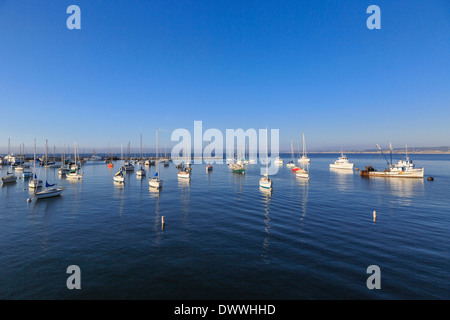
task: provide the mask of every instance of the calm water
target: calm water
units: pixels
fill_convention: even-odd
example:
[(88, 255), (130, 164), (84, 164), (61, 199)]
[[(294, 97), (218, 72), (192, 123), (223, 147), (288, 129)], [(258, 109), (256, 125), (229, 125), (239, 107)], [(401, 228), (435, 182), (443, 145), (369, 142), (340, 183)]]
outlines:
[[(194, 165), (191, 183), (178, 182), (174, 165), (159, 170), (165, 185), (160, 193), (150, 192), (147, 178), (155, 172), (155, 166), (148, 170), (146, 179), (139, 181), (134, 173), (128, 174), (125, 187), (116, 187), (111, 179), (121, 164), (116, 161), (114, 169), (108, 169), (104, 163), (84, 165), (84, 182), (71, 182), (58, 178), (56, 169), (42, 170), (41, 176), (47, 175), (48, 181), (65, 187), (63, 197), (26, 203), (29, 193), (23, 180), (0, 189), (0, 299), (70, 299), (74, 298), (169, 299), (450, 299), (450, 249), (449, 241), (450, 221), (450, 155), (411, 155), (416, 164), (425, 167), (425, 175), (434, 177), (435, 181), (361, 178), (358, 174), (330, 171), (329, 166), (339, 155), (311, 154), (310, 182), (302, 181), (284, 166), (275, 177), (273, 194), (259, 190), (259, 165), (250, 165), (245, 175), (233, 174), (226, 165), (215, 165), (212, 173), (207, 173), (204, 165)], [(77, 264), (81, 269), (81, 290), (67, 290), (66, 285), (66, 267)], [(376, 155), (348, 155), (359, 169), (369, 164), (380, 169), (384, 168), (384, 161)], [(368, 265), (378, 265), (381, 269), (381, 290), (369, 290), (366, 286)], [(377, 210), (377, 221), (373, 222), (372, 211)], [(165, 229), (161, 229), (161, 216), (165, 217)], [(3, 166), (1, 177), (7, 172)]]

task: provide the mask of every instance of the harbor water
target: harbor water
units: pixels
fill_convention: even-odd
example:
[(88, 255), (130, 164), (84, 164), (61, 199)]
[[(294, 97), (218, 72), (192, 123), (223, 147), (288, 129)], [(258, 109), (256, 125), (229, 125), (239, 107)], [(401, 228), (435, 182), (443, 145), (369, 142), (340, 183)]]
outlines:
[[(192, 165), (191, 182), (178, 180), (174, 163), (159, 169), (164, 188), (158, 192), (149, 189), (148, 178), (155, 174), (155, 166), (146, 168), (147, 176), (141, 180), (136, 178), (136, 172), (127, 173), (125, 185), (113, 184), (113, 176), (120, 168), (122, 161), (115, 161), (111, 170), (102, 162), (88, 162), (83, 166), (84, 176), (82, 181), (74, 182), (58, 177), (57, 168), (40, 169), (40, 179), (65, 187), (63, 195), (57, 198), (27, 202), (31, 194), (25, 179), (0, 187), (0, 299), (337, 299), (450, 299), (450, 155), (410, 155), (418, 167), (425, 167), (425, 179), (363, 178), (355, 171), (330, 170), (329, 166), (340, 154), (310, 154), (310, 181), (298, 178), (284, 164), (273, 177), (273, 192), (259, 189), (260, 165), (248, 165), (245, 174), (232, 173), (226, 165), (215, 165), (211, 172), (206, 172), (205, 165)], [(361, 169), (370, 164), (379, 169), (384, 169), (386, 162), (375, 154), (348, 154), (349, 160)], [(68, 290), (66, 268), (75, 264), (81, 269), (81, 290)], [(367, 267), (377, 265), (381, 272), (381, 289), (369, 290), (366, 284), (368, 278)], [(5, 176), (9, 167), (3, 166), (0, 176)], [(291, 160), (289, 155), (283, 155), (285, 161)], [(428, 176), (434, 177), (434, 181), (426, 181)]]

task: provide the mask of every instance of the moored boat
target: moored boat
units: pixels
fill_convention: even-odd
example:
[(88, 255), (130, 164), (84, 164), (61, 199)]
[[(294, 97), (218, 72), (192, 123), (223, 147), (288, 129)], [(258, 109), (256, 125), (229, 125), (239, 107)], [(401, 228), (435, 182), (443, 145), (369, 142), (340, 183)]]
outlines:
[(46, 182), (46, 189), (43, 190), (38, 192), (35, 192), (35, 197), (38, 199), (43, 199), (55, 197), (60, 196), (64, 190), (64, 188), (63, 187), (59, 188), (54, 188), (55, 184), (51, 185)]
[(347, 156), (345, 156), (341, 151), (341, 157), (338, 158), (334, 163), (330, 164), (330, 168), (337, 169), (341, 169), (352, 170), (354, 166), (354, 164), (350, 162)]
[(378, 148), (385, 158), (388, 166), (384, 171), (379, 171), (375, 169), (370, 165), (365, 167), (365, 170), (360, 170), (360, 176), (365, 177), (374, 177), (397, 178), (424, 178), (424, 168), (416, 168), (414, 163), (409, 158), (406, 150), (406, 160), (400, 159), (395, 166), (392, 162), (392, 147), (390, 144), (390, 162), (386, 157), (381, 149), (377, 143)]
[(1, 180), (3, 184), (14, 183), (17, 181), (17, 176), (15, 176), (15, 174), (11, 172), (7, 172), (7, 174), (6, 176), (1, 178)]
[(121, 169), (120, 171), (115, 174), (113, 178), (113, 181), (119, 183), (125, 183), (125, 177)]

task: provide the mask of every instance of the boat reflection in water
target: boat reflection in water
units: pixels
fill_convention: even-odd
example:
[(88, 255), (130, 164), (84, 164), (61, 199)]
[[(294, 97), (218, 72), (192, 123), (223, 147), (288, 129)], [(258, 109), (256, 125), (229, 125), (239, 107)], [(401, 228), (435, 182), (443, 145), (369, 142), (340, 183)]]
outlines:
[(395, 205), (410, 206), (415, 198), (424, 196), (424, 179), (385, 179), (383, 181), (386, 188), (393, 197), (391, 199)]
[(262, 260), (263, 258), (264, 263), (269, 263), (268, 259), (269, 255), (268, 249), (269, 249), (271, 233), (270, 232), (271, 225), (270, 222), (271, 221), (270, 214), (270, 205), (272, 197), (273, 191), (272, 187), (270, 189), (262, 187), (259, 187), (261, 194), (262, 198), (261, 198), (264, 209), (264, 230), (266, 234), (263, 241), (263, 247), (264, 251), (262, 255)]
[(346, 191), (351, 189), (353, 185), (352, 182), (354, 178), (354, 174), (353, 170), (345, 170), (330, 168), (330, 172), (334, 175), (332, 176), (334, 184), (340, 191)]

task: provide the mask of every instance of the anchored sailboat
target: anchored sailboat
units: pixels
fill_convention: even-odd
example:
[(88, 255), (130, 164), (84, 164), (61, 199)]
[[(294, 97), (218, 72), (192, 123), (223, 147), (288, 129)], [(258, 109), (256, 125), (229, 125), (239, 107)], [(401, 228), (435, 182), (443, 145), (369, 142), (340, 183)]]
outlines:
[(310, 163), (310, 159), (307, 157), (306, 148), (304, 132), (303, 133), (303, 154), (301, 158), (299, 159), (298, 160), (299, 163)]
[(81, 174), (81, 166), (78, 166), (77, 159), (77, 149), (76, 140), (74, 143), (75, 165), (74, 167), (73, 165), (68, 173), (66, 173), (66, 179), (71, 180), (82, 180), (83, 174), (82, 172)]
[(273, 184), (271, 179), (269, 177), (268, 171), (269, 173), (268, 166), (269, 161), (268, 154), (268, 135), (267, 126), (266, 128), (266, 171), (265, 175), (261, 178), (259, 183), (260, 187), (267, 189), (271, 189)]
[(34, 178), (30, 180), (28, 185), (30, 189), (35, 189), (39, 188), (43, 186), (43, 181), (39, 179), (38, 178), (36, 174), (36, 139), (34, 139), (34, 151), (33, 166), (33, 170)]

